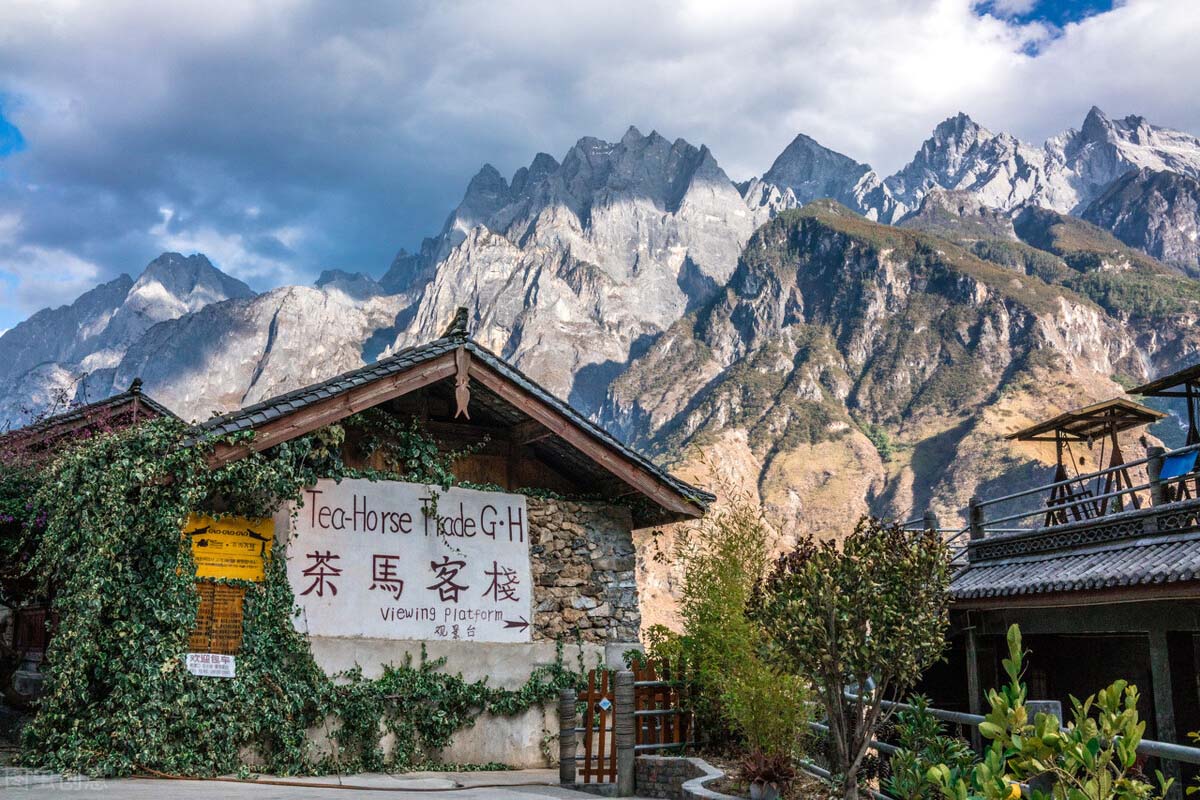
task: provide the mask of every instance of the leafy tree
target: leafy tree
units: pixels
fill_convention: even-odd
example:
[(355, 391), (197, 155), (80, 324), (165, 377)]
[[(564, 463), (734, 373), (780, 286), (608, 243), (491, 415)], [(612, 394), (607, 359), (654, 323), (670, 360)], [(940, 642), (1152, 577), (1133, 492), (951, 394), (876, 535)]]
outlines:
[(756, 601), (756, 614), (771, 639), (775, 657), (786, 670), (809, 679), (826, 713), (832, 744), (833, 772), (840, 776), (846, 800), (858, 798), (858, 778), (874, 729), (891, 715), (881, 709), (884, 698), (898, 698), (943, 651), (948, 615), (949, 552), (945, 542), (933, 531), (912, 531), (865, 516), (840, 548), (834, 543), (807, 538), (777, 561)]

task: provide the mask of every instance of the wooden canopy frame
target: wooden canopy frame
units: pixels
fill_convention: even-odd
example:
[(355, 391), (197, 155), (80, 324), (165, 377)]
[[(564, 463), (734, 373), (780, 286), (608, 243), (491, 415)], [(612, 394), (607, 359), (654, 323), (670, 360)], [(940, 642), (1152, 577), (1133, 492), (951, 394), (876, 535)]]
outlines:
[(1186, 399), (1188, 418), (1188, 429), (1186, 442), (1188, 446), (1200, 443), (1200, 428), (1197, 421), (1197, 412), (1200, 405), (1200, 363), (1128, 390), (1128, 394), (1149, 397), (1182, 397)]
[[(1007, 440), (1056, 443), (1055, 485), (1049, 495), (1044, 523), (1047, 527), (1104, 515), (1108, 510), (1110, 498), (1118, 510), (1124, 510), (1124, 496), (1108, 497), (1112, 493), (1130, 489), (1135, 485), (1124, 465), (1118, 433), (1149, 424), (1164, 418), (1166, 414), (1124, 398), (1118, 397), (1061, 414), (1008, 435)], [(1093, 442), (1107, 437), (1111, 443), (1111, 452), (1108, 464), (1100, 464), (1101, 469), (1113, 469), (1105, 474), (1098, 500), (1092, 500), (1093, 493), (1085, 487), (1073, 488), (1064, 460), (1064, 453), (1069, 447), (1069, 441)], [(1141, 508), (1141, 500), (1132, 492), (1130, 496), (1135, 508)]]

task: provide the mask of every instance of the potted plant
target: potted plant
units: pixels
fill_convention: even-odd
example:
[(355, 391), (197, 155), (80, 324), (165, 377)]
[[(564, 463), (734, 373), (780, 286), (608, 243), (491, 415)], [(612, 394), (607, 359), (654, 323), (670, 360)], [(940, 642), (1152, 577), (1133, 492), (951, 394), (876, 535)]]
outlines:
[(755, 749), (743, 760), (740, 769), (741, 777), (748, 783), (751, 800), (776, 800), (790, 787), (796, 776), (796, 771), (788, 756), (779, 754), (769, 755)]

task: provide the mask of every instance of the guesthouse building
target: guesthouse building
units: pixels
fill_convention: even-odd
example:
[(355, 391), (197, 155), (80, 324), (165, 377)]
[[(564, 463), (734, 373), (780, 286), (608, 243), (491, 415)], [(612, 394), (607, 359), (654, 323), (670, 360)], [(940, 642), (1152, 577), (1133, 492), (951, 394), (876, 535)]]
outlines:
[[(468, 336), (467, 313), (462, 308), (442, 338), (398, 352), (366, 366), (202, 423), (195, 435), (222, 437), (209, 459), (215, 468), (371, 411), (382, 428), (348, 433), (339, 446), (346, 464), (363, 471), (384, 466), (363, 456), (353, 437), (385, 435), (382, 427), (420, 429), (453, 461), (454, 486), (438, 486), (362, 477), (322, 480), (304, 490), (302, 505), (280, 508), (273, 519), (247, 526), (194, 514), (184, 531), (193, 538), (198, 576), (254, 578), (266, 553), (283, 554), (297, 607), (296, 627), (307, 634), (316, 663), (331, 676), (358, 667), (367, 678), (408, 657), (445, 658), (444, 670), (512, 689), (521, 686), (538, 666), (552, 663), (561, 642), (587, 666), (619, 664), (626, 649), (637, 647), (640, 622), (633, 530), (701, 517), (713, 496), (676, 478), (612, 437)], [(442, 755), (447, 761), (532, 766), (546, 763), (546, 732), (558, 730), (554, 709), (548, 706), (506, 718), (485, 718), (458, 734)], [(202, 587), (200, 620), (191, 642), (193, 671), (222, 674), (226, 654), (235, 665), (241, 603), (236, 589), (218, 582)]]

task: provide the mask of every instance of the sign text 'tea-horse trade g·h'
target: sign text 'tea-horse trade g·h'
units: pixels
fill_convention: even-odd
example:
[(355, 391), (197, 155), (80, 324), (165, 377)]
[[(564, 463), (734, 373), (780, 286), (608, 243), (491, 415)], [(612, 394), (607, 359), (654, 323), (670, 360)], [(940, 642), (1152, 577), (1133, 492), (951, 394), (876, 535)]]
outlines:
[(337, 483), (326, 479), (305, 490), (287, 550), (288, 577), (301, 610), (296, 626), (314, 636), (355, 636), (390, 639), (530, 642), (532, 585), (526, 503), (524, 496), (454, 488), (448, 490), (411, 483), (349, 479)]

